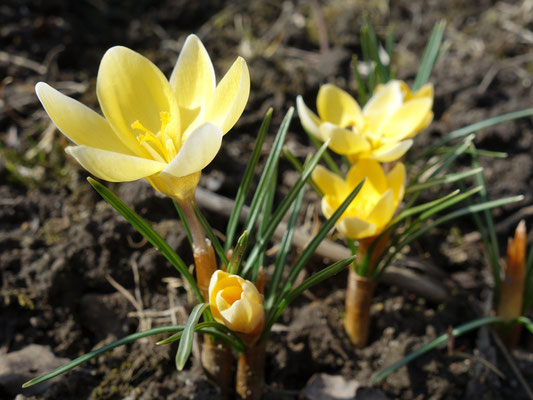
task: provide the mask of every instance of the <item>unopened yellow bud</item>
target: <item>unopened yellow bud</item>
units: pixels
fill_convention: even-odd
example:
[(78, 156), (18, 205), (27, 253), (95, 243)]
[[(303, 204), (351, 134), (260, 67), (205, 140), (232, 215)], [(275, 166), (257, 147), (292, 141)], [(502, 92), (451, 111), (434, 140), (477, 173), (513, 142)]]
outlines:
[(209, 285), (209, 300), (211, 311), (215, 320), (223, 324), (233, 331), (248, 334), (255, 333), (259, 333), (263, 326), (265, 317), (264, 307), (263, 305), (264, 299), (253, 283), (237, 275), (230, 274), (218, 269), (212, 276)]

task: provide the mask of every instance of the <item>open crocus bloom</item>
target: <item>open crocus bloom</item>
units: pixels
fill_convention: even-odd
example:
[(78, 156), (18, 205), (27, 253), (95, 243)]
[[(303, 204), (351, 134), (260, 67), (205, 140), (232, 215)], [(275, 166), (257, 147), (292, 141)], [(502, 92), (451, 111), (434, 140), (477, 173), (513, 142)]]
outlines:
[(301, 96), (297, 97), (297, 109), (303, 127), (310, 133), (322, 141), (330, 140), (329, 147), (339, 154), (346, 155), (351, 162), (366, 158), (384, 162), (394, 161), (400, 158), (412, 145), (412, 138), (428, 125), (432, 121), (433, 89), (431, 84), (426, 85), (413, 94), (403, 81), (393, 80), (386, 84), (378, 86), (372, 96), (362, 110), (354, 98), (343, 90), (332, 84), (325, 84), (320, 88), (317, 98), (317, 105), (318, 115), (312, 112), (305, 104)]
[(405, 166), (400, 162), (386, 175), (377, 161), (367, 159), (363, 159), (354, 164), (349, 171), (345, 180), (321, 166), (317, 166), (313, 172), (312, 178), (324, 194), (322, 201), (322, 212), (329, 219), (353, 189), (366, 177), (366, 180), (358, 194), (339, 219), (336, 228), (348, 238), (358, 240), (375, 236), (381, 233), (390, 221), (403, 197), (404, 193), (405, 173)]
[(244, 279), (242, 277), (218, 270), (212, 275), (209, 286), (209, 303), (213, 316), (218, 322), (222, 323), (230, 329), (234, 331), (247, 334), (254, 333), (258, 334), (262, 328), (264, 321), (265, 315), (263, 303), (263, 297), (252, 282)]
[(245, 61), (239, 56), (217, 86), (213, 66), (205, 48), (197, 36), (191, 34), (185, 42), (169, 81), (157, 67), (145, 57), (127, 48), (119, 46), (111, 48), (105, 53), (99, 68), (97, 80), (97, 95), (103, 117), (77, 101), (62, 94), (42, 81), (36, 85), (36, 92), (47, 113), (62, 133), (76, 144), (66, 149), (84, 168), (99, 178), (113, 182), (131, 181), (146, 177), (156, 190), (178, 199), (191, 197), (200, 178), (201, 170), (211, 162), (220, 148), (223, 135), (231, 129), (241, 115), (248, 100), (250, 83), (248, 69)]

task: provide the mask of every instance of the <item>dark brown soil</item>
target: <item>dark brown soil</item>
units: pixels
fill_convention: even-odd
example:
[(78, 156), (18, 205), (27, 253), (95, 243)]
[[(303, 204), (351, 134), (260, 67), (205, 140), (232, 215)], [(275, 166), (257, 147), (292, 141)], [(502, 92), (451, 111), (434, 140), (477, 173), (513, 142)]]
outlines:
[[(389, 24), (394, 25), (396, 41), (395, 63), (399, 77), (411, 82), (432, 26), (442, 17), (448, 21), (442, 55), (430, 80), (436, 85), (435, 122), (415, 142), (412, 155), (446, 133), (473, 122), (533, 105), (533, 11), (530, 1), (400, 1), (396, 2), (294, 1), (138, 1), (134, 2), (7, 0), (0, 7), (0, 354), (11, 353), (34, 343), (49, 346), (56, 356), (72, 359), (104, 343), (147, 327), (184, 319), (185, 291), (175, 271), (134, 229), (93, 191), (85, 180), (88, 174), (63, 153), (67, 140), (54, 131), (32, 88), (42, 80), (95, 108), (95, 79), (99, 61), (107, 48), (120, 43), (146, 55), (169, 75), (185, 37), (194, 32), (204, 41), (220, 77), (239, 53), (247, 59), (253, 84), (249, 103), (241, 121), (225, 138), (222, 151), (204, 174), (201, 185), (228, 197), (234, 196), (265, 110), (274, 106), (274, 128), (300, 93), (312, 105), (320, 84), (330, 81), (355, 92), (350, 62), (352, 53), (360, 53), (358, 32), (367, 13), (382, 38)], [(472, 221), (468, 218), (435, 230), (411, 247), (410, 256), (426, 260), (449, 274), (450, 300), (436, 305), (398, 288), (379, 286), (374, 304), (369, 347), (357, 351), (350, 346), (341, 326), (346, 275), (342, 274), (303, 296), (276, 324), (268, 348), (266, 375), (269, 399), (296, 399), (314, 373), (326, 373), (356, 380), (363, 389), (376, 372), (452, 327), (477, 317), (489, 298), (490, 274)], [(194, 364), (178, 373), (174, 365), (175, 348), (156, 347), (151, 339), (120, 348), (77, 369), (34, 396), (21, 390), (18, 399), (213, 399), (219, 395)], [(524, 399), (525, 393), (486, 329), (456, 340), (452, 354), (440, 348), (407, 365), (375, 387), (374, 395), (402, 399)], [(532, 228), (533, 125), (529, 118), (479, 131), (476, 142), (480, 148), (508, 152), (509, 158), (482, 160), (492, 197), (524, 194), (525, 201), (494, 211), (502, 247), (521, 215)], [(191, 262), (191, 254), (171, 201), (158, 195), (144, 182), (107, 185), (155, 227), (186, 261)], [(527, 382), (533, 382), (533, 355), (526, 337), (512, 353)], [(290, 129), (289, 143), (300, 157), (312, 151), (296, 117)], [(140, 325), (130, 301), (110, 283), (109, 276), (132, 294), (139, 290), (145, 315)], [(294, 174), (282, 161), (281, 195)], [(222, 231), (225, 219), (205, 211), (214, 225)], [(0, 398), (14, 398), (14, 389), (0, 386)], [(317, 258), (308, 268), (317, 269), (323, 262)], [(317, 196), (308, 195), (309, 204), (316, 206)], [(500, 370), (505, 378), (498, 377), (487, 365)], [(136, 282), (133, 271), (138, 267), (140, 279)], [(357, 398), (370, 398), (361, 389)], [(173, 307), (176, 313), (163, 312)]]

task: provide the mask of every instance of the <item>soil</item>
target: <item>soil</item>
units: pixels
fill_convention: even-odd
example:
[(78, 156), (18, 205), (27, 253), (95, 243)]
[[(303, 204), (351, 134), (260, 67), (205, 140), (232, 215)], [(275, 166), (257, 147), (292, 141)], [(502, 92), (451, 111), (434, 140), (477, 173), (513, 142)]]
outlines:
[[(197, 33), (209, 51), (220, 77), (238, 54), (246, 58), (251, 72), (251, 96), (242, 119), (224, 139), (222, 151), (204, 173), (200, 185), (226, 197), (234, 197), (261, 120), (268, 107), (274, 107), (273, 129), (300, 93), (311, 106), (321, 83), (332, 82), (354, 93), (356, 88), (351, 69), (351, 54), (360, 54), (359, 30), (366, 14), (382, 38), (391, 24), (396, 38), (394, 61), (399, 78), (412, 82), (427, 38), (438, 19), (448, 20), (442, 53), (431, 79), (435, 86), (435, 122), (416, 139), (412, 154), (456, 128), (500, 114), (530, 107), (533, 103), (533, 9), (530, 1), (399, 1), (395, 2), (295, 1), (148, 1), (122, 2), (46, 0), (20, 1), (6, 0), (0, 6), (0, 355), (9, 354), (35, 343), (49, 347), (56, 356), (71, 359), (136, 330), (185, 320), (186, 295), (181, 281), (169, 264), (116, 212), (99, 197), (86, 182), (87, 173), (63, 153), (68, 140), (55, 131), (33, 92), (35, 82), (44, 81), (96, 109), (95, 80), (99, 61), (106, 49), (119, 43), (146, 55), (168, 75), (187, 34)], [(524, 399), (528, 397), (486, 328), (456, 340), (452, 349), (440, 348), (410, 363), (369, 390), (369, 380), (376, 372), (452, 327), (476, 318), (490, 301), (490, 274), (473, 222), (467, 218), (431, 231), (410, 248), (409, 255), (446, 271), (450, 299), (437, 305), (395, 286), (379, 286), (372, 310), (372, 324), (369, 346), (354, 350), (341, 327), (346, 276), (345, 272), (302, 296), (275, 325), (267, 350), (267, 399), (297, 399), (314, 373), (327, 373), (358, 381), (357, 398), (438, 399)], [(39, 392), (21, 392), (17, 399), (212, 399), (220, 396), (193, 361), (183, 372), (176, 372), (173, 359), (175, 348), (157, 347), (151, 338), (118, 349), (78, 368)], [(521, 216), (532, 228), (533, 120), (524, 118), (479, 131), (475, 143), (481, 148), (509, 153), (506, 159), (482, 159), (491, 198), (523, 194), (524, 201), (494, 211), (502, 248)], [(186, 238), (170, 200), (157, 194), (144, 181), (107, 185), (152, 225), (185, 260), (193, 262)], [(533, 382), (532, 342), (524, 337), (512, 354), (527, 382)], [(313, 151), (295, 117), (289, 133), (289, 144), (300, 157)], [(295, 175), (286, 161), (281, 162), (280, 198)], [(217, 229), (224, 230), (225, 218), (205, 212)], [(14, 398), (18, 390), (0, 385), (0, 398)], [(309, 193), (306, 200), (311, 210), (317, 210), (317, 197)], [(142, 315), (126, 298), (125, 291), (135, 296)], [(324, 261), (316, 257), (308, 268), (317, 270)]]

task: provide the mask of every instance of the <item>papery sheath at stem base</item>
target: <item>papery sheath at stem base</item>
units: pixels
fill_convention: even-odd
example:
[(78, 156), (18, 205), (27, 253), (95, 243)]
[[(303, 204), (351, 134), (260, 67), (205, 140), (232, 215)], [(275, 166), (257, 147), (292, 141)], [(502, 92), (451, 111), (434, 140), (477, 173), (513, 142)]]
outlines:
[(225, 400), (234, 400), (234, 386), (235, 360), (231, 348), (224, 343), (211, 337), (210, 335), (206, 334), (202, 345), (201, 356), (202, 366), (208, 378), (220, 388), (221, 392), (221, 398)]
[(240, 355), (238, 361), (236, 379), (236, 385), (237, 399), (244, 400), (260, 400), (262, 397), (264, 389), (265, 361), (265, 349), (266, 345), (265, 341), (263, 341), (251, 346), (247, 346), (247, 349), (245, 353)]
[(353, 345), (357, 347), (363, 347), (367, 344), (370, 322), (370, 309), (372, 302), (376, 283), (364, 277), (359, 276), (351, 266), (349, 269), (348, 282), (345, 303), (345, 319), (344, 321), (345, 329)]

